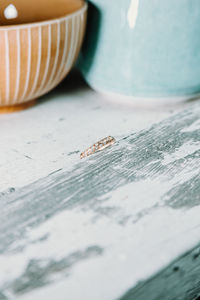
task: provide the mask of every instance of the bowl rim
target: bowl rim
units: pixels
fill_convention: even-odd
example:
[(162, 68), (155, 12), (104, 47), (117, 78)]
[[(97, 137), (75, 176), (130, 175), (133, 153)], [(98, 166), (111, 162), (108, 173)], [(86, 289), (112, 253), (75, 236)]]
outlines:
[(1, 25), (0, 27), (0, 31), (11, 30), (15, 30), (23, 28), (33, 27), (44, 26), (61, 22), (65, 20), (67, 20), (77, 16), (80, 14), (84, 13), (87, 9), (88, 7), (88, 3), (86, 2), (84, 2), (82, 7), (75, 11), (64, 16), (55, 18), (56, 19), (51, 19), (37, 22), (33, 22), (21, 24), (7, 25)]

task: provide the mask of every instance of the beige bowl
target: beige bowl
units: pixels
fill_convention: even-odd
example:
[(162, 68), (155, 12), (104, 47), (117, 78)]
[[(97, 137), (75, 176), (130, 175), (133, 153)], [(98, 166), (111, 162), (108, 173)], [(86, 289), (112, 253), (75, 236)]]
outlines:
[(0, 101), (0, 105), (1, 111), (14, 109), (9, 106), (14, 106), (15, 111), (30, 105), (30, 101), (48, 92), (60, 83), (60, 82), (68, 73), (72, 67), (78, 55), (83, 39), (85, 29), (87, 9), (87, 4), (82, 0), (4, 0), (0, 2)]

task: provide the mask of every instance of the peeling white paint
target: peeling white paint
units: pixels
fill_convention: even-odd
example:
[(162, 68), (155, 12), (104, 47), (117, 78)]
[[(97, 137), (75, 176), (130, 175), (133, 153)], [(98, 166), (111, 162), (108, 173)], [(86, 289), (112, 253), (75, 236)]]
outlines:
[(198, 142), (188, 142), (181, 146), (181, 147), (171, 154), (167, 153), (164, 156), (164, 158), (162, 162), (162, 165), (167, 165), (176, 161), (180, 159), (184, 159), (186, 156), (191, 155), (195, 152), (199, 150), (200, 150), (200, 143)]
[(128, 12), (128, 22), (131, 29), (133, 29), (135, 27), (137, 19), (139, 6), (139, 0), (131, 0), (130, 6)]
[[(8, 252), (0, 254), (0, 290), (10, 299), (16, 299), (13, 285), (18, 279), (22, 280), (31, 261), (36, 261), (41, 270), (52, 261), (58, 262), (69, 257), (73, 254), (96, 245), (104, 250), (102, 256), (94, 257), (86, 260), (78, 261), (71, 267), (69, 277), (67, 271), (45, 273), (48, 284), (18, 297), (22, 300), (31, 300), (56, 299), (59, 294), (60, 300), (66, 300), (66, 294), (72, 299), (80, 299), (83, 295), (86, 300), (116, 299), (140, 281), (151, 277), (184, 253), (199, 243), (199, 218), (200, 210), (199, 206), (186, 210), (173, 209), (165, 205), (163, 198), (168, 191), (182, 182), (189, 180), (199, 172), (198, 157), (183, 160), (183, 166), (178, 175), (166, 180), (165, 174), (161, 176), (130, 182), (109, 193), (103, 193), (101, 197), (97, 198), (95, 210), (77, 208), (72, 210), (65, 210), (43, 221), (38, 226), (26, 227), (26, 233), (22, 236), (16, 235), (16, 239), (9, 247)], [(72, 94), (61, 93), (48, 95), (52, 99), (19, 114), (5, 115), (1, 118), (1, 140), (0, 171), (1, 175), (0, 190), (12, 186), (23, 186), (36, 180), (59, 168), (67, 170), (79, 160), (79, 153), (68, 156), (68, 153), (84, 148), (90, 141), (94, 141), (111, 133), (118, 139), (143, 128), (170, 115), (166, 110), (158, 110), (136, 109), (132, 106), (122, 103), (113, 103), (106, 100), (101, 96), (88, 89), (85, 93), (77, 90)], [(185, 141), (181, 147), (176, 147), (172, 153), (166, 150), (162, 163), (168, 164), (195, 152), (200, 149), (200, 142), (193, 142), (192, 137), (189, 142)], [(194, 122), (189, 128), (186, 117), (185, 128), (180, 132), (192, 132), (199, 127), (199, 121)], [(129, 151), (137, 148), (125, 139), (120, 141), (120, 146)], [(145, 166), (143, 174), (149, 171), (149, 165), (162, 161), (156, 157)], [(17, 202), (8, 205), (9, 211), (13, 211), (23, 203)], [(120, 165), (113, 165), (113, 172), (120, 172)], [(109, 214), (98, 215), (98, 208), (102, 213), (108, 209)], [(1, 208), (5, 211), (3, 199)], [(198, 114), (196, 106), (194, 117)], [(110, 285), (114, 280), (116, 285)], [(92, 122), (93, 130), (90, 134)]]
[[(100, 257), (79, 263), (73, 267), (73, 271), (66, 279), (60, 280), (59, 274), (55, 274), (54, 283), (31, 292), (25, 295), (22, 299), (56, 299), (55, 294), (64, 295), (68, 294), (70, 299), (81, 299), (81, 290), (86, 294), (85, 299), (92, 300), (111, 299), (115, 299), (140, 280), (148, 277), (157, 272), (185, 251), (193, 247), (199, 238), (199, 218), (200, 208), (196, 207), (187, 211), (180, 211), (161, 207), (150, 215), (147, 215), (134, 225), (130, 223), (126, 227), (116, 224), (114, 220), (110, 220), (106, 216), (91, 224), (92, 213), (84, 211), (64, 211), (46, 222), (38, 228), (32, 230), (27, 236), (27, 243), (25, 248), (21, 252), (4, 255), (0, 255), (0, 287), (3, 288), (6, 284), (10, 284), (24, 274), (29, 263), (32, 260), (40, 261), (41, 266), (52, 259), (57, 260), (64, 258), (78, 250), (84, 249), (91, 245), (100, 245), (105, 251), (103, 257)], [(130, 196), (130, 189), (127, 201), (134, 211), (134, 197)], [(36, 240), (43, 235), (48, 235), (48, 238), (42, 242)], [(99, 277), (104, 288), (95, 295), (99, 288)], [(113, 280), (113, 275), (118, 284), (115, 285), (108, 284)], [(116, 194), (117, 203), (120, 203), (120, 197)], [(161, 256), (160, 251), (161, 245), (164, 252)], [(118, 274), (127, 274), (127, 276), (122, 277)], [(10, 299), (14, 299), (15, 296), (11, 294)], [(125, 206), (122, 199), (121, 207)], [(146, 199), (148, 199), (148, 193), (146, 193)], [(174, 247), (174, 241), (176, 241), (176, 247)], [(111, 203), (115, 200), (112, 197)], [(13, 293), (10, 290), (6, 293)], [(60, 299), (66, 299), (61, 296)], [(79, 285), (77, 289), (77, 281)], [(141, 198), (141, 205), (143, 206)]]
[(183, 133), (195, 131), (200, 129), (200, 120), (197, 120), (197, 121), (193, 123), (188, 127), (183, 129), (181, 132), (183, 132)]
[[(123, 137), (135, 131), (141, 130), (155, 122), (155, 120), (160, 121), (170, 116), (170, 109), (162, 110), (151, 110), (143, 109), (139, 110), (134, 107), (122, 102), (115, 102), (109, 101), (100, 95), (87, 88), (84, 93), (78, 89), (67, 93), (61, 90), (56, 94), (53, 92), (44, 98), (49, 101), (43, 102), (29, 110), (23, 111), (19, 114), (4, 115), (0, 121), (1, 150), (0, 157), (0, 175), (0, 191), (4, 191), (10, 187), (18, 188), (31, 183), (65, 166), (70, 169), (77, 160), (79, 161), (79, 154), (67, 155), (77, 150), (82, 150), (92, 143), (111, 133), (116, 138)], [(94, 128), (91, 133), (91, 123)], [(58, 120), (63, 118), (62, 123)], [(29, 122), (29, 126), (25, 125)]]

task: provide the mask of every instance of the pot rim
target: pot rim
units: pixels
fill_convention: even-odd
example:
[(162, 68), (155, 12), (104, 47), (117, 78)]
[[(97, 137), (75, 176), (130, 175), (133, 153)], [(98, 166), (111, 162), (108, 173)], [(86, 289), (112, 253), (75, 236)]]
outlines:
[(58, 17), (54, 19), (45, 20), (43, 21), (26, 23), (22, 24), (6, 25), (1, 25), (0, 27), (0, 31), (15, 30), (25, 28), (43, 26), (58, 23), (75, 17), (83, 13), (87, 10), (88, 6), (87, 2), (84, 2), (83, 6), (74, 12), (68, 14), (61, 17)]

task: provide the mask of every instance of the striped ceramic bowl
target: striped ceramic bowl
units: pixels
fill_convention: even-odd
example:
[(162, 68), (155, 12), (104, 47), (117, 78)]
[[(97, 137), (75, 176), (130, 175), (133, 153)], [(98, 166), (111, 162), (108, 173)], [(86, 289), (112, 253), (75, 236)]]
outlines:
[(84, 34), (86, 21), (87, 7), (83, 0), (20, 0), (13, 0), (11, 5), (8, 0), (0, 2), (0, 101), (0, 108), (12, 109), (13, 105), (15, 110), (20, 109), (30, 105), (31, 101), (43, 95), (55, 87), (68, 73), (72, 67), (78, 55), (82, 42)]

